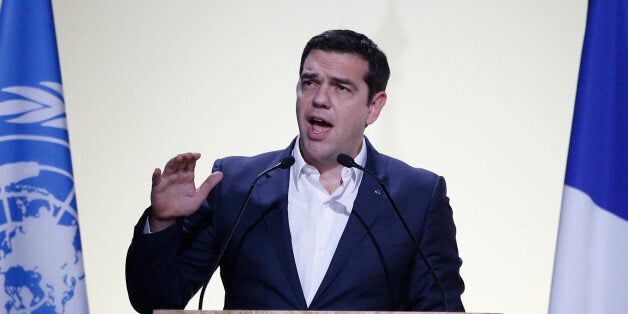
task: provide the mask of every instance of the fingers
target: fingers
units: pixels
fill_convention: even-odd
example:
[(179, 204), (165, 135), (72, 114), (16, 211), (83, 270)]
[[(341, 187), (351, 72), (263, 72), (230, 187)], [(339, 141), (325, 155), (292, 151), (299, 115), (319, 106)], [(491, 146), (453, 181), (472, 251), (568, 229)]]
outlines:
[(178, 172), (187, 171), (194, 171), (196, 162), (201, 156), (199, 153), (191, 153), (189, 152), (187, 153), (180, 154), (169, 160), (164, 168), (163, 176), (167, 176)]
[(177, 164), (180, 163), (176, 160), (178, 159), (180, 155), (177, 155), (176, 157), (172, 158), (168, 161), (164, 167), (163, 175), (166, 176), (176, 172)]
[(199, 158), (200, 160), (201, 154), (199, 153), (192, 153), (192, 159), (186, 163), (186, 164), (183, 170), (193, 172), (195, 169), (196, 162)]
[(187, 163), (190, 161), (191, 153), (183, 153), (185, 154), (181, 154), (175, 157), (176, 162), (177, 161), (176, 165), (175, 172), (180, 172), (184, 170)]
[(161, 171), (159, 168), (155, 168), (155, 169), (152, 175), (152, 186), (154, 187), (159, 184), (159, 183), (161, 179)]
[(204, 197), (202, 198), (206, 198), (210, 191), (221, 181), (223, 177), (223, 173), (221, 172), (214, 172), (200, 185), (198, 189), (199, 193)]

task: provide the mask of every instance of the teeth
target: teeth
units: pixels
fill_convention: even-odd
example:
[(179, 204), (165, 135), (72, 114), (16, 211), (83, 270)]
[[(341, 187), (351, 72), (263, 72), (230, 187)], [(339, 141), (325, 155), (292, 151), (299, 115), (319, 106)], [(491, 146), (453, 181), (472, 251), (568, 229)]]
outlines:
[(309, 117), (309, 122), (313, 124), (318, 124), (318, 125), (331, 127), (331, 124), (328, 122), (320, 118), (311, 117), (310, 119)]

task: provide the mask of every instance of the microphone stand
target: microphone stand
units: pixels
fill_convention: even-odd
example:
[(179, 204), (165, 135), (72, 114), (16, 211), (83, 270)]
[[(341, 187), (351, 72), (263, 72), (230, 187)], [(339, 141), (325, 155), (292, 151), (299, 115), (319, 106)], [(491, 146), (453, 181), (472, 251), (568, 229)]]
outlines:
[(379, 178), (379, 177), (369, 170), (356, 163), (353, 158), (345, 154), (339, 154), (337, 158), (338, 163), (349, 168), (356, 168), (376, 179), (393, 208), (396, 215), (402, 224), (405, 231), (411, 239), (424, 262), (428, 268), (433, 278), (439, 286), (441, 291), (444, 304), (444, 312), (448, 311), (446, 291), (442, 282), (436, 273), (433, 267), (421, 247), (419, 243), (412, 233), (407, 223), (401, 214), (398, 208), (394, 202), (388, 190)]
[(279, 163), (257, 175), (251, 184), (247, 193), (244, 201), (240, 208), (239, 212), (235, 221), (230, 230), (226, 239), (222, 245), (215, 263), (210, 270), (209, 275), (202, 288), (200, 293), (198, 309), (199, 311), (202, 310), (203, 300), (206, 289), (212, 275), (217, 269), (229, 243), (241, 218), (245, 208), (249, 201), (253, 190), (257, 182), (262, 176), (266, 175), (271, 172), (278, 169), (286, 169), (290, 167), (294, 164), (295, 160), (293, 156), (288, 156), (280, 161)]

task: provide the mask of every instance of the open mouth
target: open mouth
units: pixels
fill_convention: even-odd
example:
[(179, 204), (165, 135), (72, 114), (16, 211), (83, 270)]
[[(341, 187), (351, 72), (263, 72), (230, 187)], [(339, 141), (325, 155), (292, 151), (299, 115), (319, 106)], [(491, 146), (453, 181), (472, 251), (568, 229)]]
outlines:
[(317, 117), (312, 117), (308, 119), (308, 122), (312, 125), (312, 130), (316, 133), (322, 133), (330, 129), (333, 125), (325, 120)]

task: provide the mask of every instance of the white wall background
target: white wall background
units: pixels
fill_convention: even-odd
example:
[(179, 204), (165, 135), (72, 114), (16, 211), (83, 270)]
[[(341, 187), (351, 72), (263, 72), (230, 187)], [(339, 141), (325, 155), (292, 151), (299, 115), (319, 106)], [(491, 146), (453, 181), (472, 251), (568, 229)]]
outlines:
[[(393, 73), (388, 88), (389, 100), (380, 120), (366, 132), (378, 150), (446, 176), (453, 205), (466, 290), (462, 297), (468, 312), (543, 313), (547, 309), (562, 188), (581, 47), (586, 17), (586, 0), (479, 0), (315, 1), (130, 1), (116, 0), (102, 1), (54, 0), (54, 8), (72, 147), (90, 307), (93, 313), (117, 313), (132, 312), (125, 290), (124, 259), (136, 220), (149, 202), (150, 173), (178, 152), (198, 151), (204, 154), (197, 172), (200, 177), (208, 176), (213, 159), (228, 155), (249, 155), (285, 147), (297, 132), (294, 116), (295, 89), (301, 49), (310, 37), (330, 28), (351, 28), (372, 37), (388, 54)], [(219, 282), (213, 282), (205, 301), (208, 309), (221, 309), (223, 296)]]

